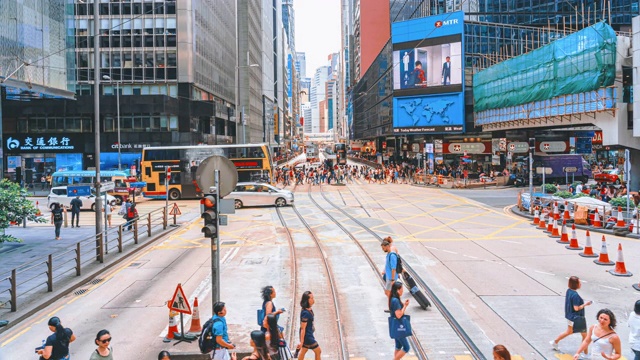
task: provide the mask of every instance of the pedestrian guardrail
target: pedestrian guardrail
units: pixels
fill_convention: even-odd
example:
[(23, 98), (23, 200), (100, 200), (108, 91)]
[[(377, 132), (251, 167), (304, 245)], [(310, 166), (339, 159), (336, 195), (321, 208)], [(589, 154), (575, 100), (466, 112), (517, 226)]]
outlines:
[[(0, 308), (10, 304), (10, 312), (16, 312), (19, 307), (19, 300), (37, 294), (46, 287), (46, 292), (53, 292), (56, 284), (70, 281), (74, 276), (79, 277), (88, 266), (103, 263), (123, 252), (127, 247), (133, 248), (146, 236), (148, 240), (153, 234), (167, 229), (170, 220), (167, 215), (167, 208), (163, 206), (148, 213), (140, 215), (135, 219), (124, 223), (116, 227), (108, 228), (100, 234), (93, 235), (79, 241), (65, 251), (49, 254), (28, 262), (0, 275)], [(176, 225), (177, 217), (173, 216), (173, 225)]]

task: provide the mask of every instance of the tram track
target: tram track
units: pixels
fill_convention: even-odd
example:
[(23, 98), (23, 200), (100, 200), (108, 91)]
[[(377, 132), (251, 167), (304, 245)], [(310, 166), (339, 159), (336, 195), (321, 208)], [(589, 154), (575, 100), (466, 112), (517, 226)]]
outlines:
[[(414, 279), (432, 301), (435, 307), (446, 321), (462, 342), (466, 348), (475, 359), (483, 360), (487, 359), (484, 355), (466, 332), (444, 305), (435, 293), (404, 258), (403, 263), (405, 269)], [(351, 238), (358, 246), (372, 266), (372, 269), (378, 274), (377, 268), (360, 242), (352, 233), (343, 226), (341, 222), (318, 204), (309, 193), (310, 199), (316, 206)], [(383, 238), (374, 231), (330, 200), (326, 195), (321, 185), (321, 194), (326, 202), (379, 241), (382, 242)], [(416, 352), (420, 359), (428, 359), (426, 353), (415, 334), (412, 338), (415, 349), (421, 349)]]
[[(320, 241), (316, 233), (298, 210), (294, 204), (291, 208), (299, 220), (304, 226), (311, 237), (322, 261), (324, 270), (327, 277), (333, 303), (333, 308), (335, 313), (337, 334), (339, 343), (339, 359), (348, 360), (349, 356), (342, 322), (340, 314), (340, 306), (338, 298), (338, 294), (335, 286), (336, 282), (333, 275), (331, 268), (327, 259), (327, 254)], [(278, 216), (283, 226), (286, 230), (289, 243), (292, 255), (293, 269), (295, 269), (295, 279), (293, 289), (293, 312), (290, 318), (290, 343), (292, 347), (296, 340), (294, 328), (296, 323), (295, 318), (297, 315), (297, 311), (295, 311), (295, 301), (302, 295), (298, 293), (298, 283), (297, 276), (298, 272), (297, 265), (298, 260), (295, 249), (295, 243), (293, 239), (293, 235), (284, 217), (280, 208), (276, 208)]]

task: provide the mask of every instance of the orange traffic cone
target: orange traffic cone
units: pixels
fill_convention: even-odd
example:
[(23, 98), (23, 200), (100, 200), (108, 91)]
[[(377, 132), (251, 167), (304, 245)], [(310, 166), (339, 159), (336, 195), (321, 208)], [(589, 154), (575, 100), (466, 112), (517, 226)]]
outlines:
[(547, 225), (547, 229), (543, 232), (552, 233), (553, 232), (554, 222), (554, 214), (550, 212)]
[(613, 275), (618, 276), (629, 277), (633, 275), (633, 274), (627, 271), (625, 265), (622, 251), (622, 247), (620, 243), (619, 242), (618, 251), (618, 256), (617, 260), (615, 264), (615, 268), (607, 271)]
[(595, 264), (609, 266), (614, 265), (614, 262), (610, 261), (608, 255), (605, 236), (603, 234), (602, 239), (602, 241), (601, 252), (598, 259), (593, 261)]
[(571, 218), (569, 210), (569, 206), (567, 201), (565, 201), (565, 206), (564, 210), (563, 219), (570, 223), (571, 219)]
[(544, 212), (543, 211), (539, 221), (537, 228), (537, 229), (544, 230), (546, 229), (546, 213)]
[(202, 327), (200, 322), (198, 304), (198, 298), (196, 297), (194, 301), (192, 316), (191, 325), (189, 330), (188, 333), (195, 333), (200, 334), (202, 330)]
[(585, 247), (584, 252), (579, 253), (580, 256), (585, 257), (598, 257), (598, 254), (594, 254), (592, 246), (590, 236), (590, 231), (588, 230), (587, 229), (586, 234)]
[(551, 234), (549, 236), (553, 238), (561, 238), (561, 236), (559, 232), (558, 223), (558, 221), (554, 219), (552, 227), (553, 226)]
[(556, 242), (563, 244), (569, 244), (569, 240), (567, 231), (566, 226), (566, 220), (563, 220), (562, 229), (561, 227), (560, 239)]
[(539, 221), (540, 221), (539, 216), (539, 211), (536, 209), (534, 213), (533, 225), (538, 225)]
[(39, 207), (39, 203), (40, 202), (36, 201), (36, 214), (34, 215), (39, 216), (43, 215), (42, 214), (41, 211)]
[[(163, 338), (163, 342), (167, 343), (174, 339), (174, 333), (178, 333), (179, 329), (178, 328), (178, 323), (176, 318), (175, 318), (178, 313), (172, 310), (170, 310), (169, 315), (169, 327), (164, 339)], [(172, 301), (167, 302), (170, 304), (171, 302)]]
[(623, 214), (621, 206), (618, 207), (617, 216), (617, 222), (615, 226), (618, 227), (626, 227), (625, 220), (624, 222)]
[(582, 250), (583, 248), (579, 246), (577, 238), (575, 224), (573, 224), (572, 227), (572, 234), (569, 245), (565, 246), (566, 249), (575, 250)]
[(593, 222), (591, 225), (596, 228), (601, 228), (602, 226), (602, 222), (601, 222), (599, 214), (597, 209), (595, 209), (594, 218), (593, 217)]
[(557, 201), (554, 203), (553, 216), (554, 220), (559, 220), (560, 218), (559, 210), (558, 206)]

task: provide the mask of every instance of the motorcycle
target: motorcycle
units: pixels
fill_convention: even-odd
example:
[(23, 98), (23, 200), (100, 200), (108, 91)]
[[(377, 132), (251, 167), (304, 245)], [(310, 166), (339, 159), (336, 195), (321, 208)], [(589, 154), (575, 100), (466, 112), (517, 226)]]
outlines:
[(529, 180), (528, 179), (521, 176), (516, 176), (515, 180), (514, 181), (514, 186), (517, 187), (525, 186), (529, 184)]

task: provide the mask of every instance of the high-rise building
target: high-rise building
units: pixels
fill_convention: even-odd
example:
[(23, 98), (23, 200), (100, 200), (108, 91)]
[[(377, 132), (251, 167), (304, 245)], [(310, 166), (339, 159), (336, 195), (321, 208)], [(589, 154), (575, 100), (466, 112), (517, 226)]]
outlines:
[(306, 78), (306, 56), (305, 52), (297, 52), (296, 55), (296, 71), (301, 75), (299, 75), (301, 79)]
[(311, 118), (311, 127), (316, 133), (320, 126), (320, 117), (321, 115), (319, 106), (320, 102), (326, 100), (326, 85), (325, 85), (329, 75), (330, 67), (328, 66), (322, 66), (317, 68), (311, 83), (310, 96), (310, 102), (312, 111)]
[(282, 23), (284, 27), (288, 42), (290, 47), (295, 50), (295, 21), (294, 0), (282, 0)]
[(353, 0), (353, 52), (351, 58), (354, 75), (354, 81), (358, 81), (362, 77), (376, 57), (380, 50), (390, 37), (390, 23), (386, 21), (382, 21), (389, 13), (389, 0)]

